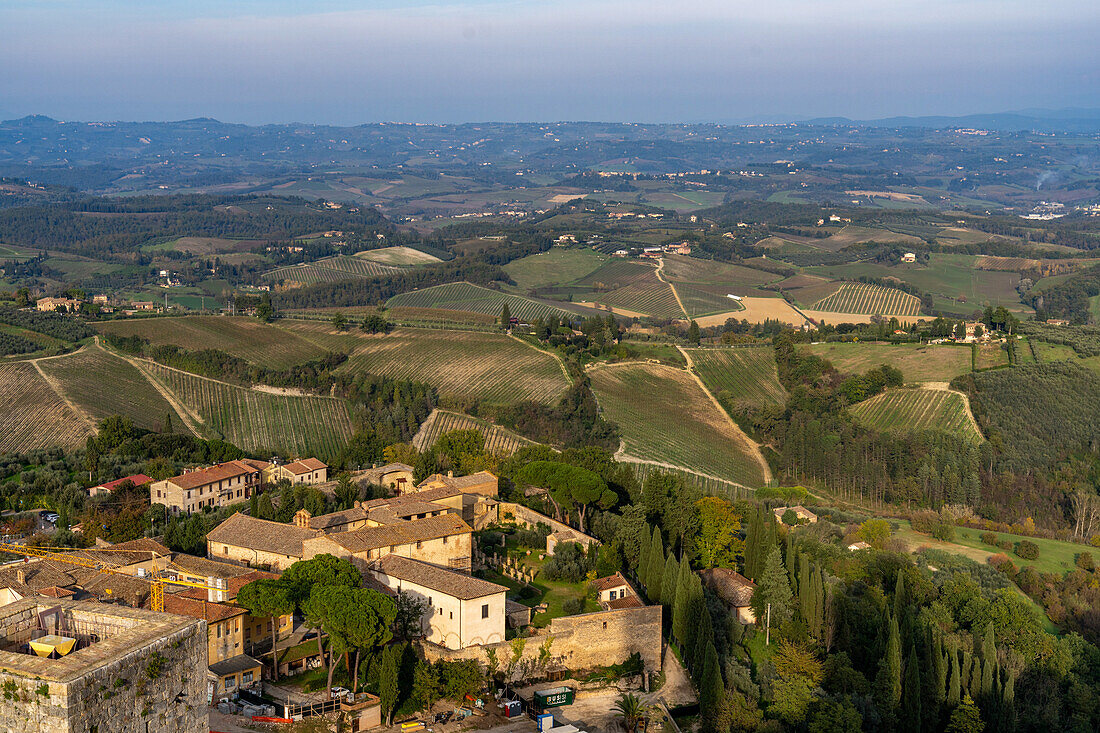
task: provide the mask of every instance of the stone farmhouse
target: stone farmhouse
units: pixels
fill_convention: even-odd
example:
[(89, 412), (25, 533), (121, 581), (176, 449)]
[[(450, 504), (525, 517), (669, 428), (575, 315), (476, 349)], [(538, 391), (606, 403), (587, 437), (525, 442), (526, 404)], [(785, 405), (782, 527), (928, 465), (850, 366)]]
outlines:
[(417, 560), (390, 554), (368, 565), (368, 573), (379, 583), (396, 593), (406, 592), (426, 603), (428, 607), (421, 620), (421, 626), (426, 640), (449, 649), (461, 649), (467, 646), (501, 642), (505, 639), (506, 587), (460, 573), (448, 570)]
[(709, 568), (699, 572), (703, 584), (713, 590), (735, 615), (742, 624), (754, 624), (756, 620), (755, 615), (751, 607), (752, 597), (756, 587), (754, 583), (732, 569), (726, 568)]
[(361, 473), (359, 477), (361, 484), (376, 485), (393, 491), (399, 494), (411, 489), (414, 484), (414, 468), (403, 463), (390, 463), (370, 469)]
[(262, 472), (262, 479), (264, 484), (272, 484), (284, 479), (296, 484), (301, 483), (312, 485), (328, 482), (328, 465), (315, 458), (306, 458), (283, 464), (269, 464)]
[(801, 505), (795, 506), (783, 506), (774, 508), (773, 512), (778, 522), (783, 522), (783, 517), (788, 510), (793, 511), (797, 518), (800, 522), (809, 523), (816, 523), (818, 520), (818, 516)]
[(179, 476), (151, 483), (149, 491), (151, 503), (164, 505), (174, 514), (195, 512), (206, 507), (222, 507), (246, 500), (261, 487), (261, 474), (267, 463), (245, 459), (240, 459), (186, 472)]
[(81, 301), (76, 299), (61, 297), (44, 297), (36, 300), (36, 310), (44, 312), (54, 312), (59, 310), (66, 311), (76, 311), (80, 309), (81, 305)]

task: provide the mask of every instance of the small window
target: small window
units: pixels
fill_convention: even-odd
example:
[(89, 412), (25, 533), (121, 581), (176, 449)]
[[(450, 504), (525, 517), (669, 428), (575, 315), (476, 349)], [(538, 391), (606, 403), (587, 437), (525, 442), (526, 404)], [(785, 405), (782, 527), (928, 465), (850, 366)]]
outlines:
[(223, 546), (223, 554), (226, 555), (228, 554), (228, 546)]
[(489, 617), (489, 604), (483, 604), (481, 609), (482, 613), (482, 618), (484, 619)]
[(453, 620), (453, 612), (450, 612), (449, 615), (449, 619), (452, 620)]
[(432, 597), (428, 597), (429, 606), (433, 606), (434, 605)]
[(242, 684), (247, 684), (252, 682), (253, 678), (253, 672), (247, 671), (242, 674)]
[(605, 631), (607, 628), (607, 622), (605, 621), (603, 622), (602, 623), (602, 627)]
[(447, 536), (443, 536), (442, 538), (442, 542), (445, 546), (448, 542), (448, 538)]
[(441, 615), (444, 613), (444, 609), (441, 607), (437, 610), (439, 611), (439, 615)]
[(417, 541), (416, 546), (417, 550), (422, 549), (422, 541)]

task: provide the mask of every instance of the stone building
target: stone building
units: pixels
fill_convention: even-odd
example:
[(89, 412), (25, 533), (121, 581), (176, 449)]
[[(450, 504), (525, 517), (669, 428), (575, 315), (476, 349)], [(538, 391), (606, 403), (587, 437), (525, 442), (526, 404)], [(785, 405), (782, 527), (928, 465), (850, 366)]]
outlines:
[(199, 620), (92, 602), (27, 598), (0, 608), (0, 684), (8, 701), (0, 707), (0, 730), (16, 733), (208, 733), (205, 624)]
[(751, 606), (752, 598), (756, 587), (753, 582), (739, 573), (729, 568), (710, 568), (699, 571), (700, 577), (704, 585), (711, 589), (726, 605), (742, 624), (755, 624), (755, 615)]
[(178, 476), (149, 484), (150, 503), (166, 505), (174, 513), (191, 513), (209, 507), (222, 507), (248, 500), (252, 493), (261, 488), (261, 473), (269, 465), (265, 462), (240, 459), (186, 472)]
[(406, 592), (427, 603), (428, 608), (421, 620), (421, 627), (428, 641), (452, 649), (460, 649), (468, 646), (501, 642), (505, 639), (506, 587), (422, 562), (391, 554), (368, 565), (368, 571), (377, 581), (396, 593)]

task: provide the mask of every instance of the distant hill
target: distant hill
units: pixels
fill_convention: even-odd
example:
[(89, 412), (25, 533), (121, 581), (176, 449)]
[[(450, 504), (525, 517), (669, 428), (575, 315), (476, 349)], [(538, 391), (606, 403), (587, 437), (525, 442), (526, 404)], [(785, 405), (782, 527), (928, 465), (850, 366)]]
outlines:
[(1067, 108), (1058, 110), (1030, 109), (1015, 111), (954, 116), (903, 116), (866, 120), (855, 120), (843, 117), (814, 118), (800, 123), (811, 125), (928, 128), (940, 129), (947, 128), (965, 128), (1007, 131), (1066, 132), (1100, 132), (1100, 109)]

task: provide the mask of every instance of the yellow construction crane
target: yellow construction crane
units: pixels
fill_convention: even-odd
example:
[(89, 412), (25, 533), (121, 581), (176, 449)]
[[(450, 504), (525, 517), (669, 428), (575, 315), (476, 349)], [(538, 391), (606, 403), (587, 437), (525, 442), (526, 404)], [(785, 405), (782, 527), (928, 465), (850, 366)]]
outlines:
[[(7, 543), (0, 543), (0, 552), (28, 557), (47, 559), (140, 580), (147, 580), (151, 583), (150, 606), (154, 611), (164, 612), (164, 586), (168, 584), (205, 590), (224, 594), (225, 588), (194, 582), (177, 580), (160, 577), (156, 566), (157, 556), (155, 552), (150, 551), (152, 570), (150, 577), (144, 577), (126, 572), (115, 565), (78, 555), (68, 554), (83, 550), (95, 552), (143, 552), (136, 550), (117, 550), (113, 548), (76, 548), (54, 547), (31, 547)], [(217, 600), (225, 600), (222, 596)]]

